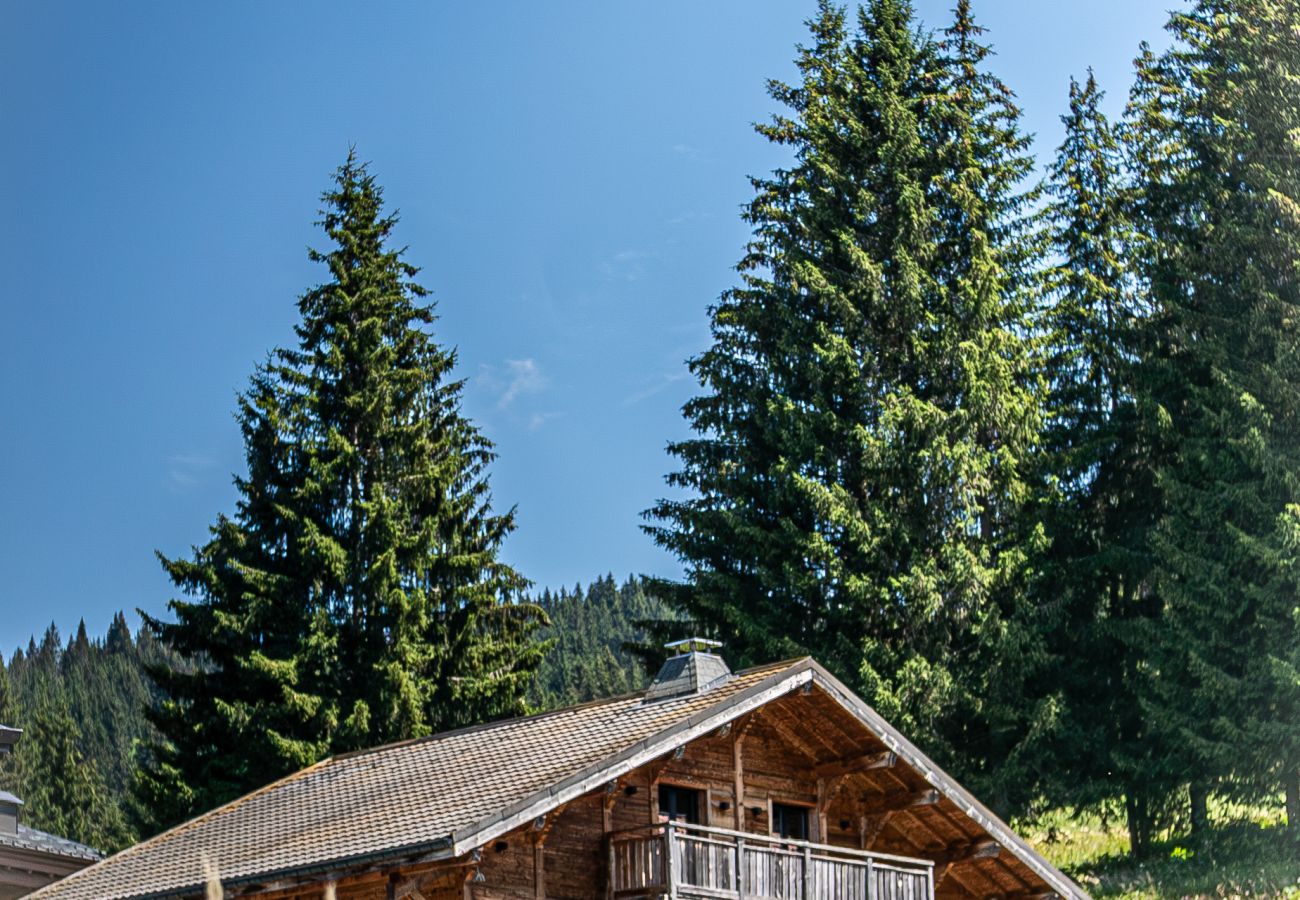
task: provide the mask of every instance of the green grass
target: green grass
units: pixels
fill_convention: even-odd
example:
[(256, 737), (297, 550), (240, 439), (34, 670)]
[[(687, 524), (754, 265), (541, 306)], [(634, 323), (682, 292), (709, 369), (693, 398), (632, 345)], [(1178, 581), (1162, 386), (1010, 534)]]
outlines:
[(1088, 814), (1073, 816), (1058, 810), (1030, 822), (1020, 822), (1022, 832), (1036, 848), (1096, 898), (1191, 898), (1282, 897), (1300, 900), (1300, 843), (1287, 831), (1281, 812), (1216, 803), (1211, 809), (1212, 824), (1208, 834), (1198, 841), (1171, 832), (1161, 836), (1150, 859), (1139, 863), (1128, 857), (1129, 842), (1122, 818)]

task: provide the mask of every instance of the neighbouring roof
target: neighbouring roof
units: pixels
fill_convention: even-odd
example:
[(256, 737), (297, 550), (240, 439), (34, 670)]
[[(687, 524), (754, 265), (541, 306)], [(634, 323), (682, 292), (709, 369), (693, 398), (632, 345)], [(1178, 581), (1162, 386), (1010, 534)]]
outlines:
[(814, 661), (806, 658), (741, 671), (706, 692), (647, 701), (642, 693), (494, 723), (328, 759), (133, 847), (36, 892), (31, 900), (107, 900), (172, 897), (202, 892), (205, 864), (212, 864), (227, 887), (334, 872), (343, 867), (421, 855), (460, 856), (803, 685), (817, 684), (1058, 893), (1075, 899), (1087, 896)]
[(31, 828), (19, 823), (16, 834), (0, 833), (0, 849), (11, 848), (36, 852), (65, 858), (95, 861), (102, 859), (102, 854), (92, 848), (74, 841)]
[(5, 753), (12, 752), (13, 745), (19, 740), (23, 733), (22, 729), (0, 724), (0, 752)]

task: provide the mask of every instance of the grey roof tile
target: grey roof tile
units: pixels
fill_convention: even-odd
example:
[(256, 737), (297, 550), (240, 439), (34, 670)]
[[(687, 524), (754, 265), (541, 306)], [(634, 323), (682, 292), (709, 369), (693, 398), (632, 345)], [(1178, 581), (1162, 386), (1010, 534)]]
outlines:
[(95, 861), (104, 858), (100, 852), (92, 848), (74, 841), (31, 828), (19, 823), (16, 834), (0, 833), (0, 846), (36, 851), (62, 857)]

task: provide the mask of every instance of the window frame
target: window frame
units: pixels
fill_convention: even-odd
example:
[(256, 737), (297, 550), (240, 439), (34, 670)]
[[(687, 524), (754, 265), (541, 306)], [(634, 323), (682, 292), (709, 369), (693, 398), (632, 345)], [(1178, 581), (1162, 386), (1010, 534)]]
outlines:
[[(769, 799), (768, 822), (769, 836), (777, 839), (808, 842), (817, 842), (818, 836), (814, 834), (815, 821), (814, 814), (816, 807), (810, 804), (783, 800)], [(777, 829), (777, 811), (778, 807), (788, 810), (794, 810), (802, 813), (804, 836), (790, 836), (779, 833)]]
[[(671, 821), (677, 821), (684, 824), (709, 825), (708, 816), (710, 799), (708, 790), (696, 785), (680, 783), (669, 781), (658, 781), (656, 785), (654, 804), (655, 815), (658, 822)], [(665, 819), (663, 809), (663, 799), (665, 789), (672, 791), (688, 792), (694, 796), (694, 804), (695, 822), (691, 821), (685, 817), (676, 819), (669, 818)]]

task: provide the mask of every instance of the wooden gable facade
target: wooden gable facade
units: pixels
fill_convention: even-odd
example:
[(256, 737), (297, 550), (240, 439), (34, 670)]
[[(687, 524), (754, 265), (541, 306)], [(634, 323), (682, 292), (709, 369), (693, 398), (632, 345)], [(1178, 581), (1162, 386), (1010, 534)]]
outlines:
[[(565, 771), (562, 759), (590, 741), (587, 720), (600, 713), (612, 723), (652, 720), (609, 754), (510, 803), (481, 804), (474, 820), (421, 844), (393, 838), (391, 850), (341, 859), (304, 813), (311, 796), (302, 777), (269, 787), (248, 802), (239, 802), (141, 846), (37, 895), (53, 899), (201, 896), (201, 882), (186, 890), (170, 880), (168, 855), (213, 858), (227, 897), (318, 900), (646, 900), (659, 897), (689, 900), (926, 900), (930, 898), (1085, 898), (1084, 893), (814, 661), (805, 658), (694, 686), (695, 696), (629, 698), (469, 733), (438, 751), (444, 767), (429, 785), (409, 758), (399, 787), (429, 791), (403, 808), (402, 816), (440, 822), (435, 806), (472, 806), (505, 782), (525, 780), (513, 756), (526, 746), (539, 767), (556, 755), (554, 771)], [(256, 859), (228, 879), (220, 861), (236, 858), (216, 838), (260, 828), (272, 801), (295, 796), (305, 815), (286, 817), (286, 841), (311, 831), (319, 860), (275, 871), (268, 844), (265, 873), (256, 873)], [(340, 759), (376, 779), (426, 745), (414, 744)], [(360, 777), (323, 763), (314, 778), (343, 792)], [(511, 728), (533, 732), (525, 744), (512, 743)], [(472, 748), (464, 745), (474, 735), (484, 739)]]
[[(869, 858), (883, 875), (870, 898), (1030, 898), (1081, 895), (1055, 887), (992, 837), (982, 825), (861, 724), (828, 693), (809, 683), (807, 689), (789, 693), (505, 834), (472, 852), (466, 867), (435, 867), (424, 877), (412, 871), (392, 896), (447, 900), (524, 900), (669, 896), (690, 897), (796, 897), (805, 900), (868, 900), (868, 893), (851, 890), (851, 870), (837, 883), (804, 888), (801, 869), (805, 848), (813, 859), (843, 860), (865, 874)], [(672, 851), (645, 851), (647, 839), (661, 843), (675, 789), (685, 789), (697, 799), (696, 814), (677, 830), (678, 862), (698, 871), (713, 863), (714, 873), (693, 872), (673, 886), (654, 876)], [(738, 842), (769, 858), (746, 862), (749, 872), (728, 878), (725, 869), (735, 871)], [(377, 900), (386, 895), (359, 885), (355, 893), (340, 886), (338, 897)], [(790, 809), (806, 823), (804, 835), (776, 817)], [(747, 876), (753, 883), (762, 870), (768, 883), (737, 892), (736, 885)], [(689, 844), (697, 836), (711, 843), (692, 860)], [(790, 860), (786, 872), (777, 872), (781, 860)]]

